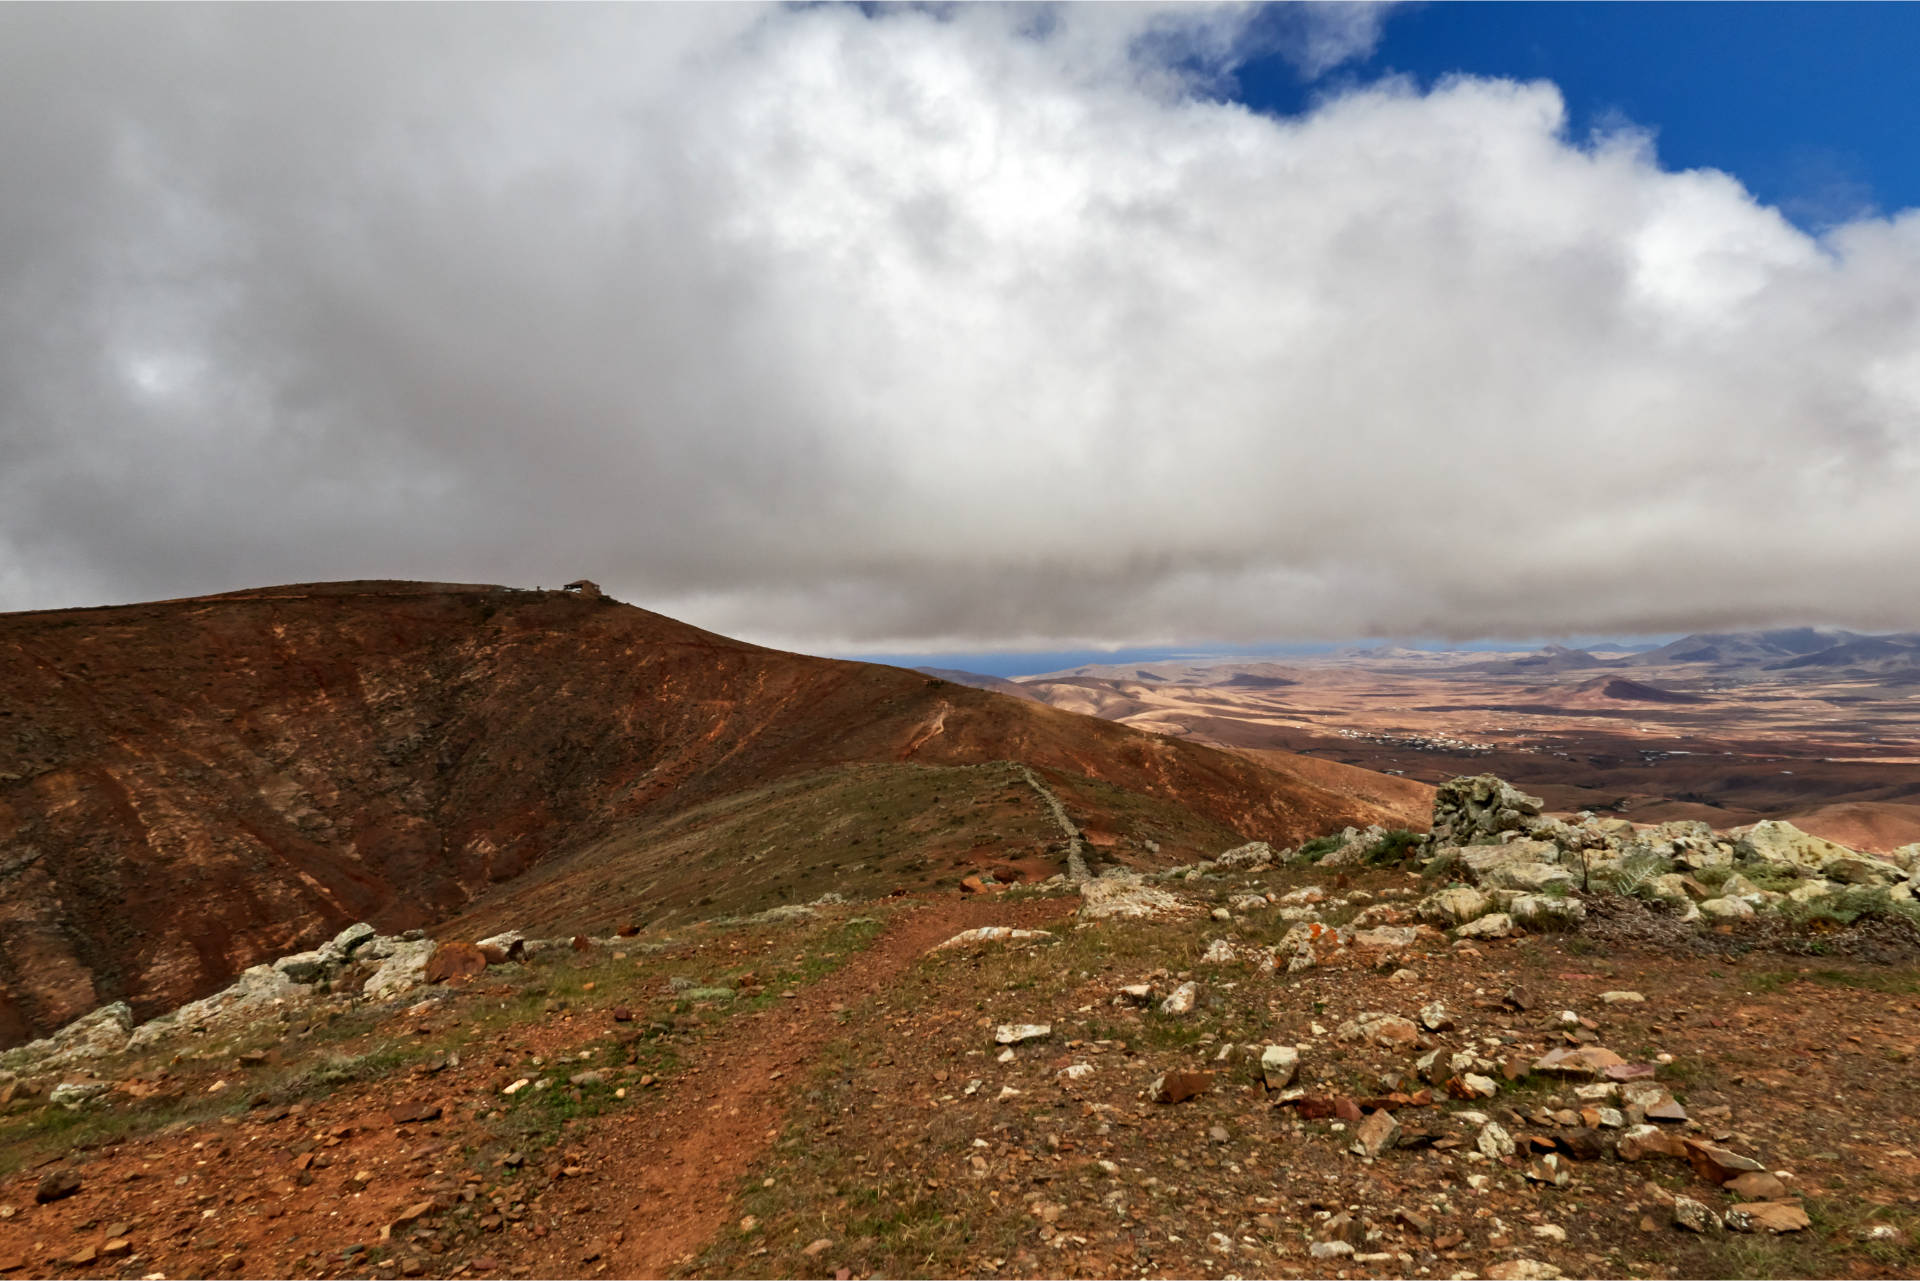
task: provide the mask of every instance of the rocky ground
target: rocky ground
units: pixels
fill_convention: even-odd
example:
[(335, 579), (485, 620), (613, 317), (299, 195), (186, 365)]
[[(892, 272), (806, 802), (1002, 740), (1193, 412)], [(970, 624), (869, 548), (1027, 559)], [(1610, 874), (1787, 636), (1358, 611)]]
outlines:
[[(317, 990), (234, 1024), (209, 1019), (0, 1086), (0, 1269), (11, 1275), (561, 1276), (1913, 1276), (1920, 1272), (1920, 1164), (1910, 1118), (1920, 1031), (1920, 944), (1887, 872), (1852, 869), (1785, 832), (1748, 840), (1544, 820), (1490, 782), (1443, 790), (1434, 842), (1361, 832), (1290, 852), (1251, 847), (1154, 878), (820, 907), (521, 952), (406, 992), (349, 999), (358, 943)], [(1632, 884), (1592, 884), (1594, 862), (1630, 869)], [(1694, 881), (1677, 899), (1644, 889), (1663, 875)], [(1705, 902), (1750, 899), (1751, 914), (1702, 912)], [(1787, 884), (1838, 886), (1796, 903)], [(1799, 850), (1799, 875), (1767, 869)], [(51, 1102), (55, 1086), (104, 1085)]]

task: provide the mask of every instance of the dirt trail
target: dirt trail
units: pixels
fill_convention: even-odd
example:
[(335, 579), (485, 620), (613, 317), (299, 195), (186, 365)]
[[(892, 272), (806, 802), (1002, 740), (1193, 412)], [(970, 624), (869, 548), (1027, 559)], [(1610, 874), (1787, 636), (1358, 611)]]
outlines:
[(992, 898), (930, 901), (899, 914), (870, 949), (762, 1017), (740, 1020), (704, 1049), (653, 1111), (612, 1118), (582, 1142), (597, 1178), (570, 1184), (561, 1205), (566, 1224), (543, 1240), (531, 1241), (519, 1261), (539, 1276), (580, 1275), (585, 1269), (623, 1277), (661, 1277), (681, 1269), (729, 1219), (735, 1190), (783, 1126), (793, 1090), (807, 1079), (821, 1048), (837, 1037), (858, 1034), (858, 1027), (844, 1026), (837, 1015), (876, 994), (935, 945), (965, 929), (988, 924), (1037, 925), (1070, 914), (1078, 900), (1049, 899), (1015, 904)]

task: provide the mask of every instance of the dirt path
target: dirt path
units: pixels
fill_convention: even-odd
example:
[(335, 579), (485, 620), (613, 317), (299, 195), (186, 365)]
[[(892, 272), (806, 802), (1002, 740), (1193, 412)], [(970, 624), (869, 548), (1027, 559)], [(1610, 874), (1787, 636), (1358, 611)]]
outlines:
[(743, 1019), (707, 1046), (652, 1111), (608, 1118), (591, 1136), (580, 1136), (595, 1178), (570, 1182), (558, 1203), (565, 1225), (508, 1257), (540, 1276), (580, 1275), (588, 1271), (623, 1277), (662, 1277), (683, 1268), (729, 1220), (739, 1182), (761, 1157), (784, 1123), (794, 1088), (807, 1080), (821, 1048), (837, 1037), (860, 1034), (838, 1017), (878, 993), (936, 944), (963, 930), (992, 923), (1033, 927), (1072, 912), (1077, 900), (1051, 899), (1019, 904), (988, 898), (934, 900), (901, 912), (874, 944), (844, 967), (761, 1017)]

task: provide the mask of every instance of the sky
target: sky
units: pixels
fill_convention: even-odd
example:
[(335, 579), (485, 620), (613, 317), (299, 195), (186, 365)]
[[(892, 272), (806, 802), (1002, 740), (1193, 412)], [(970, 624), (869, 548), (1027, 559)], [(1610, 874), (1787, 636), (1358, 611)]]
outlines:
[(929, 654), (1681, 632), (1789, 622), (1920, 628), (1920, 110), (1898, 51), (1920, 46), (1920, 6), (510, 6), (7, 6), (0, 14), (0, 610), (99, 604), (315, 579), (395, 577), (553, 585), (587, 575), (616, 596), (723, 632), (816, 652)]

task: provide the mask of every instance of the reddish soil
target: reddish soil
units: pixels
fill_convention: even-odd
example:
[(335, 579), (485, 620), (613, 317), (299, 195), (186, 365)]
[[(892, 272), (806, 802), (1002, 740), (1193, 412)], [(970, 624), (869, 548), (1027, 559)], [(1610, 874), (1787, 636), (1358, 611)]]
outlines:
[[(584, 1005), (474, 1036), (460, 1066), (348, 1083), (321, 1099), (108, 1142), (0, 1181), (0, 1273), (57, 1276), (659, 1276), (668, 1275), (1315, 1276), (1329, 1271), (1305, 1246), (1334, 1211), (1354, 1213), (1373, 1261), (1338, 1261), (1348, 1277), (1479, 1273), (1520, 1256), (1547, 1261), (1571, 1276), (1911, 1276), (1920, 1212), (1920, 1168), (1906, 1126), (1910, 1068), (1920, 1050), (1920, 981), (1910, 969), (1783, 955), (1734, 932), (1674, 950), (1657, 930), (1411, 950), (1393, 959), (1285, 975), (1196, 965), (1203, 944), (1224, 929), (1201, 915), (1067, 930), (1052, 948), (924, 954), (953, 932), (981, 923), (1056, 924), (1077, 900), (952, 897), (902, 908), (873, 943), (823, 978), (687, 1041), (682, 1062), (623, 1108), (567, 1126), (551, 1145), (509, 1152), (488, 1119), (529, 1054), (564, 1081), (563, 1058), (620, 1032), (607, 1007)], [(1422, 1046), (1347, 1042), (1326, 1031), (1366, 1009), (1410, 1013), (1438, 1000), (1460, 1025), (1430, 1041), (1526, 1061), (1573, 1036), (1559, 1011), (1577, 1010), (1604, 1043), (1637, 1062), (1673, 1055), (1658, 1071), (1693, 1119), (1672, 1129), (1757, 1156), (1806, 1202), (1814, 1227), (1791, 1238), (1692, 1236), (1670, 1226), (1666, 1204), (1678, 1193), (1722, 1209), (1733, 1200), (1675, 1160), (1577, 1160), (1568, 1189), (1528, 1181), (1519, 1158), (1470, 1164), (1442, 1150), (1402, 1149), (1368, 1161), (1349, 1154), (1353, 1126), (1276, 1105), (1238, 1044), (1300, 1043), (1304, 1087), (1317, 1096), (1363, 1100), (1400, 1087)], [(1523, 1146), (1569, 1132), (1541, 1111), (1573, 1106), (1570, 1083), (1533, 1075), (1483, 1104)], [(1116, 985), (1150, 979), (1164, 988), (1190, 968), (1203, 986), (1201, 1009), (1182, 1021), (1111, 1004)], [(431, 1035), (485, 1015), (494, 990), (486, 978), (411, 1021)], [(750, 963), (774, 935), (712, 933), (688, 964)], [(1212, 1074), (1199, 1096), (1170, 1107), (1145, 1101), (1148, 1080), (1179, 1069)], [(1395, 1114), (1405, 1128), (1472, 1138), (1441, 1095)], [(1050, 1021), (1054, 1035), (999, 1061), (994, 1022)], [(50, 1167), (80, 1175), (78, 1194), (36, 1206), (32, 1189)], [(173, 1086), (205, 1096), (209, 1073), (233, 1077), (232, 1063), (186, 1064)], [(1251, 943), (1278, 936), (1284, 921), (1240, 915), (1230, 932)], [(1361, 872), (1348, 886), (1382, 896), (1409, 884), (1399, 873)], [(67, 1263), (124, 1236), (133, 1255)], [(1601, 992), (1643, 991), (1645, 1003), (1607, 1004)], [(428, 1118), (395, 1124), (394, 1109), (425, 1104)], [(1094, 1068), (1079, 1082), (1055, 1076), (1075, 1061)]]
[[(807, 1080), (809, 1068), (824, 1043), (848, 1032), (843, 1013), (884, 991), (931, 948), (963, 930), (990, 923), (1037, 929), (1070, 913), (1078, 901), (1054, 899), (1009, 906), (980, 900), (940, 901), (901, 915), (858, 963), (801, 992), (775, 1016), (711, 1045), (656, 1114), (623, 1120), (596, 1136), (613, 1158), (599, 1168), (600, 1179), (567, 1209), (570, 1215), (585, 1218), (594, 1233), (609, 1221), (631, 1223), (623, 1242), (609, 1252), (608, 1270), (617, 1276), (659, 1277), (687, 1264), (733, 1215), (737, 1188), (784, 1125), (793, 1089)], [(571, 1250), (581, 1239), (577, 1233), (528, 1260), (540, 1275), (564, 1275), (568, 1266), (586, 1261)], [(645, 1216), (631, 1219), (633, 1191), (644, 1194)], [(650, 1145), (642, 1136), (668, 1136), (664, 1145)]]

